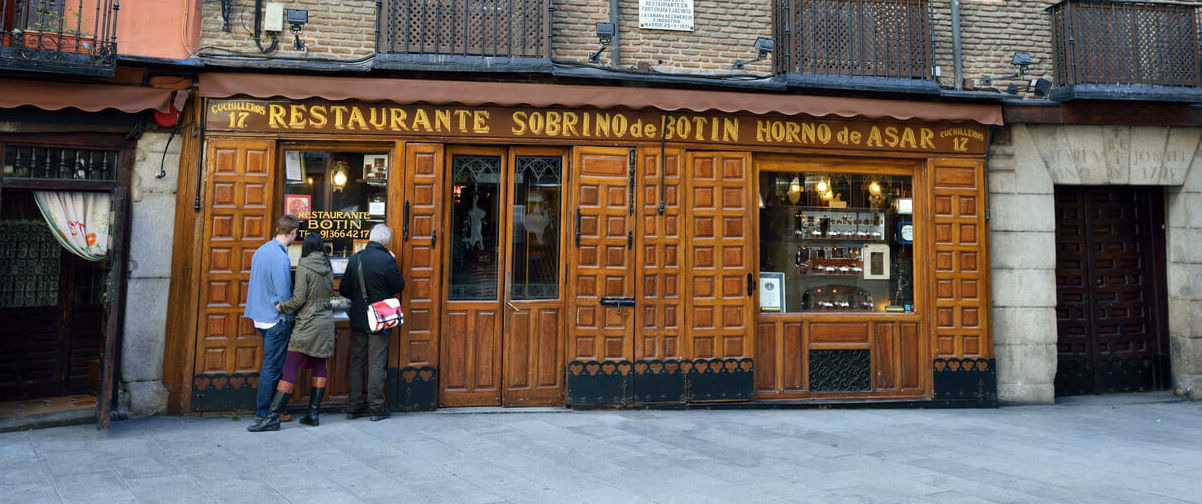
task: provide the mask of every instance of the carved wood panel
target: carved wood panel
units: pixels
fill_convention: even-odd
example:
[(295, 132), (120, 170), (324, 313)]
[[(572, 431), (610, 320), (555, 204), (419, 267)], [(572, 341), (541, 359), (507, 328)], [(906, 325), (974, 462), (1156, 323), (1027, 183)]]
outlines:
[[(930, 161), (931, 235), (927, 242), (932, 248), (933, 331), (936, 357), (987, 358), (992, 357), (992, 343), (989, 331), (988, 264), (984, 210), (983, 162), (975, 160), (935, 159)], [(920, 225), (915, 231), (921, 235), (922, 229)]]
[(689, 238), (685, 261), (688, 274), (685, 288), (687, 329), (683, 351), (686, 358), (733, 358), (750, 357), (755, 350), (753, 329), (752, 296), (748, 294), (752, 264), (751, 242), (754, 238), (752, 219), (750, 157), (749, 153), (689, 152), (687, 157), (686, 232)]
[(636, 351), (636, 359), (674, 359), (681, 357), (680, 340), (683, 315), (682, 297), (683, 293), (682, 274), (683, 266), (681, 192), (681, 166), (683, 151), (676, 149), (665, 149), (661, 163), (661, 150), (657, 148), (644, 148), (639, 151), (640, 169), (639, 183), (641, 202), (637, 211), (641, 226), (637, 245), (639, 272), (636, 297), (639, 310)]
[(505, 389), (503, 399), (503, 406), (559, 405), (563, 403), (563, 383), (564, 375), (563, 346), (564, 322), (562, 300), (526, 301), (512, 303), (520, 310), (507, 310), (508, 318), (504, 343)]
[(635, 297), (635, 260), (629, 243), (635, 233), (631, 204), (629, 164), (629, 149), (587, 147), (576, 150), (573, 172), (570, 205), (569, 279), (568, 360), (611, 360), (630, 359), (633, 355), (634, 309), (629, 307), (605, 306), (600, 304), (601, 297)]
[(439, 404), (444, 406), (498, 405), (501, 399), (501, 361), (500, 340), (502, 316), (498, 302), (471, 302), (458, 301), (447, 303), (445, 323), (442, 330), (443, 354), (441, 358)]
[(206, 253), (202, 254), (200, 314), (198, 321), (194, 373), (258, 373), (261, 361), (262, 343), (250, 320), (242, 317), (246, 297), (252, 257), (257, 248), (274, 234), (274, 220), (272, 213), (274, 186), (272, 180), (274, 152), (274, 142), (265, 140), (211, 140), (207, 149), (207, 177), (204, 194), (204, 212)]
[[(444, 166), (442, 145), (436, 144), (408, 144), (405, 148), (405, 193), (401, 219), (408, 218), (400, 230), (394, 230), (394, 236), (402, 241), (401, 264), (406, 281), (404, 296), (405, 323), (400, 330), (400, 366), (438, 366), (438, 342), (443, 264), (441, 246), (450, 238), (442, 227), (444, 192), (442, 170)], [(404, 208), (409, 208), (406, 217)]]

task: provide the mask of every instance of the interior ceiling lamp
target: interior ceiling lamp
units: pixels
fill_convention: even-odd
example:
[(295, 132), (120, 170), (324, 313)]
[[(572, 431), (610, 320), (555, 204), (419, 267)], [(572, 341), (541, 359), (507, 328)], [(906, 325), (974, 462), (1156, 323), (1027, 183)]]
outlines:
[(881, 187), (878, 181), (872, 181), (869, 185), (869, 190), (872, 195), (880, 195), (881, 191)]
[(598, 50), (589, 54), (588, 61), (591, 63), (599, 63), (600, 54), (612, 44), (612, 40), (616, 33), (616, 28), (613, 23), (603, 22), (598, 22), (596, 25), (596, 30), (599, 42), (601, 46)]
[(753, 45), (757, 52), (757, 58), (747, 61), (737, 60), (732, 64), (732, 69), (743, 70), (745, 65), (764, 60), (774, 51), (774, 38), (766, 37), (759, 36), (755, 41)]
[[(994, 81), (1026, 81), (1026, 89), (1041, 97), (1046, 96), (1051, 89), (1052, 83), (1049, 79), (1042, 78), (1027, 80), (1026, 76), (1029, 66), (1032, 63), (1030, 54), (1026, 52), (1015, 52), (1010, 63), (1014, 68), (1014, 73), (1005, 76), (997, 77), (983, 76), (981, 80), (983, 84), (989, 85)], [(1018, 90), (1018, 85), (1012, 83), (1006, 86), (1006, 92), (1010, 94), (1017, 94)]]
[(348, 180), (348, 165), (346, 161), (341, 160), (336, 162), (332, 178), (332, 182), (335, 187), (335, 190), (340, 190), (344, 188)]
[(796, 204), (800, 199), (802, 191), (801, 182), (798, 176), (795, 175), (790, 182), (787, 195), (791, 203)]

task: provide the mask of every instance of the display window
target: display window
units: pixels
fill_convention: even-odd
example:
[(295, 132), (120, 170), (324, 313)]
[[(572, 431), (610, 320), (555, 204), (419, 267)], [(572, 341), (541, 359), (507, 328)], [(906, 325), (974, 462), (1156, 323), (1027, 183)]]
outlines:
[(389, 156), (388, 152), (357, 152), (298, 150), (285, 150), (283, 154), (284, 174), (283, 213), (295, 215), (300, 221), (297, 239), (289, 248), (288, 252), (294, 268), (300, 257), (302, 239), (311, 232), (321, 236), (335, 275), (343, 274), (350, 256), (367, 245), (371, 228), (376, 224), (385, 222), (389, 211), (387, 199)]
[(915, 312), (913, 272), (913, 184), (911, 176), (826, 172), (761, 171), (759, 176), (760, 200), (760, 312)]

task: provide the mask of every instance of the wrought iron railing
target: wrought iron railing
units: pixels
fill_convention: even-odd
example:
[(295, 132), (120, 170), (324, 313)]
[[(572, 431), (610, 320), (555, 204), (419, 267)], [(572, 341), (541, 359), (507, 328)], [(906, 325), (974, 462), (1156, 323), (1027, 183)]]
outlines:
[(1134, 1), (1067, 0), (1050, 7), (1055, 78), (1057, 87), (1085, 84), (1123, 86), (1163, 86), (1200, 87), (1198, 7), (1190, 5)]
[(811, 75), (868, 77), (932, 80), (932, 46), (930, 8), (926, 0), (774, 0), (774, 36), (778, 42), (774, 66), (778, 73)]
[(111, 75), (116, 66), (116, 29), (118, 0), (0, 0), (0, 68), (67, 73)]
[(3, 174), (5, 178), (110, 181), (119, 180), (118, 151), (86, 149), (28, 146), (7, 145), (3, 151)]
[(379, 34), (377, 52), (386, 54), (529, 58), (550, 59), (550, 0), (383, 0), (378, 18)]

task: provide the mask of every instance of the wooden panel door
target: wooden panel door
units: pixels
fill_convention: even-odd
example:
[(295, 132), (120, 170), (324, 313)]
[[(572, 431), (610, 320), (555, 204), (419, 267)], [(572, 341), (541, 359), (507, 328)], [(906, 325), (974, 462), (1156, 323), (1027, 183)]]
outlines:
[(442, 171), (444, 167), (443, 150), (441, 144), (407, 144), (405, 148), (405, 182), (402, 211), (401, 239), (401, 264), (407, 282), (403, 302), (406, 318), (400, 330), (399, 367), (438, 366), (439, 307), (441, 306), (443, 262), (440, 246), (445, 246), (449, 237), (444, 233), (440, 240), (439, 231), (443, 229), (444, 193)]
[(565, 248), (564, 217), (565, 202), (563, 184), (566, 173), (566, 157), (563, 149), (513, 148), (508, 162), (511, 168), (506, 229), (511, 230), (506, 241), (507, 255), (505, 278), (505, 323), (502, 349), (505, 373), (502, 406), (556, 405), (563, 404), (565, 314), (562, 289), (564, 272), (562, 254)]
[(204, 192), (204, 243), (209, 245), (202, 258), (200, 285), (201, 291), (194, 366), (195, 375), (209, 374), (258, 373), (262, 357), (262, 342), (250, 320), (242, 318), (253, 253), (275, 232), (271, 205), (274, 187), (272, 181), (274, 142), (267, 140), (209, 140), (206, 156), (208, 177)]
[(1066, 395), (1163, 389), (1168, 386), (1167, 367), (1167, 343), (1165, 335), (1163, 234), (1156, 225), (1163, 220), (1163, 191), (1158, 188), (1111, 187), (1056, 187), (1056, 208), (1058, 364), (1055, 386), (1057, 395)]
[(503, 148), (457, 147), (447, 149), (447, 163), (451, 184), (443, 193), (447, 203), (445, 229), (449, 230), (445, 255), (450, 256), (445, 309), (441, 331), (439, 404), (444, 406), (500, 405), (502, 389), (502, 365), (501, 352), (503, 320), (502, 279), (507, 250), (503, 211), (507, 196), (505, 192), (507, 152)]
[(639, 271), (636, 289), (639, 315), (635, 359), (675, 359), (681, 356), (680, 340), (683, 317), (683, 271), (681, 173), (684, 151), (677, 149), (642, 148), (639, 152), (640, 169), (638, 177), (641, 201), (637, 208), (640, 234), (636, 238)]
[(634, 308), (600, 304), (603, 298), (634, 298), (635, 261), (632, 253), (634, 234), (634, 201), (632, 177), (632, 150), (620, 148), (580, 147), (575, 150), (571, 185), (571, 212), (572, 228), (569, 247), (569, 311), (567, 353), (569, 360), (629, 360), (633, 357)]
[[(992, 358), (992, 343), (989, 330), (988, 265), (984, 197), (984, 165), (980, 160), (936, 159), (930, 162), (932, 236), (927, 240), (932, 250), (935, 358)], [(915, 203), (915, 209), (925, 208), (919, 201)], [(916, 226), (916, 233), (921, 233), (923, 226)], [(924, 238), (916, 236), (916, 242)]]
[(752, 231), (752, 181), (750, 173), (750, 153), (689, 152), (687, 158), (686, 233), (689, 237), (685, 264), (690, 276), (686, 289), (688, 330), (685, 335), (685, 358), (734, 358), (751, 357), (754, 351), (752, 296), (753, 290), (751, 247), (755, 235)]

